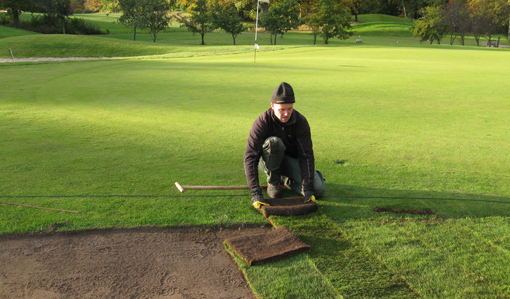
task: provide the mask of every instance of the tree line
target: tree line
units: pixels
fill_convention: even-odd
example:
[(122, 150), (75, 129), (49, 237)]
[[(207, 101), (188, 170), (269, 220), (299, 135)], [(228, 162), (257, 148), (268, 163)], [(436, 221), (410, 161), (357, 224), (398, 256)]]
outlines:
[[(444, 36), (450, 35), (450, 44), (451, 46), (458, 37), (461, 45), (465, 45), (464, 44), (466, 34), (472, 34), (478, 46), (480, 45), (480, 39), (483, 35), (488, 37), (488, 46), (490, 46), (492, 38), (495, 34), (504, 32), (504, 27), (508, 24), (510, 12), (510, 2), (507, 0), (451, 0), (446, 5), (433, 7), (431, 6), (426, 7), (421, 10), (422, 17), (414, 22), (413, 31), (413, 35), (421, 37), (421, 42), (427, 41), (432, 44), (435, 40), (439, 44)], [(510, 40), (510, 26), (508, 39)]]
[[(271, 44), (277, 44), (277, 37), (281, 37), (288, 31), (307, 24), (313, 34), (313, 43), (320, 37), (326, 45), (332, 37), (347, 39), (351, 34), (351, 23), (357, 21), (358, 14), (377, 13), (406, 17), (415, 19), (413, 34), (420, 36), (422, 41), (439, 42), (449, 33), (451, 45), (458, 37), (462, 45), (466, 34), (473, 34), (478, 44), (482, 35), (486, 35), (491, 39), (492, 35), (508, 26), (510, 40), (509, 8), (508, 0), (290, 0), (271, 0), (269, 4), (260, 2), (261, 12), (258, 23), (269, 32)], [(158, 32), (167, 28), (173, 17), (193, 34), (200, 34), (203, 45), (207, 33), (219, 28), (232, 35), (234, 45), (238, 34), (247, 29), (241, 22), (255, 19), (258, 0), (0, 0), (0, 8), (6, 8), (12, 17), (15, 26), (19, 28), (19, 14), (25, 11), (45, 11), (56, 20), (60, 20), (61, 26), (64, 32), (67, 19), (72, 12), (94, 11), (117, 12), (123, 13), (118, 22), (132, 29), (134, 41), (138, 30), (147, 30), (155, 43)]]
[[(319, 35), (327, 45), (329, 39), (335, 37), (344, 39), (353, 34), (350, 32), (351, 14), (346, 2), (342, 0), (320, 0), (304, 4), (300, 4), (295, 0), (274, 1), (271, 6), (262, 2), (262, 12), (260, 18), (260, 25), (270, 33), (270, 44), (277, 44), (277, 37), (304, 24), (312, 28), (315, 43)], [(237, 36), (246, 29), (242, 22), (245, 18), (250, 16), (251, 12), (245, 13), (246, 6), (238, 6), (236, 1), (230, 0), (217, 1), (203, 0), (195, 0), (178, 3), (186, 13), (177, 13), (172, 16), (193, 34), (199, 34), (201, 38), (201, 44), (205, 44), (205, 35), (217, 29), (221, 29), (230, 34), (235, 45)], [(169, 10), (172, 5), (165, 0), (118, 0), (118, 8), (122, 13), (119, 22), (132, 29), (134, 41), (136, 37), (136, 30), (142, 28), (148, 29), (155, 43), (158, 30), (163, 30), (168, 24), (170, 17), (164, 14), (164, 11)], [(305, 10), (306, 14), (301, 13)]]
[[(70, 19), (69, 17), (73, 12), (71, 5), (71, 0), (0, 0), (0, 9), (6, 9), (14, 25), (14, 27), (44, 33), (96, 34), (103, 34), (100, 28), (82, 19)], [(25, 12), (39, 12), (43, 14), (39, 16), (33, 15), (30, 22), (24, 22), (23, 27), (20, 21), (20, 14)]]

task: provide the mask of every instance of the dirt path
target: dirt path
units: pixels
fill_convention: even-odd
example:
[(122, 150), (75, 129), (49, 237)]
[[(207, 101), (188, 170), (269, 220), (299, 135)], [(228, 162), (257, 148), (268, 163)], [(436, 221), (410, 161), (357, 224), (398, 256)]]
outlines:
[(251, 290), (234, 260), (224, 249), (223, 242), (227, 238), (248, 234), (255, 234), (269, 232), (271, 225), (253, 227), (235, 228), (144, 228), (87, 231), (83, 232), (10, 235), (0, 235), (0, 298), (175, 298), (255, 298)]

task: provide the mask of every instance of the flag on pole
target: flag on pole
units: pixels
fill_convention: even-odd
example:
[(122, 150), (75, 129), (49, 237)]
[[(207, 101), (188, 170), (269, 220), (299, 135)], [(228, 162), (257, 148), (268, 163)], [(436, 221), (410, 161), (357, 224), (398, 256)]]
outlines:
[(260, 2), (269, 3), (269, 0), (258, 0), (257, 3), (257, 9), (256, 22), (255, 37), (254, 54), (254, 63), (256, 59), (256, 50), (259, 49), (259, 45), (257, 44), (257, 40), (258, 24), (259, 10)]

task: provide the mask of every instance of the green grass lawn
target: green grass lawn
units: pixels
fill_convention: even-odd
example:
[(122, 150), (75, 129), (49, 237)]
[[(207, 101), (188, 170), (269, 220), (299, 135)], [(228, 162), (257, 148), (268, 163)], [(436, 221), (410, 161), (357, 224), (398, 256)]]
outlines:
[[(302, 217), (273, 217), (275, 224), (287, 226), (312, 248), (312, 252), (279, 262), (251, 268), (238, 261), (255, 293), (264, 298), (335, 298), (509, 298), (510, 206), (508, 136), (509, 102), (507, 94), (508, 49), (501, 49), (421, 44), (409, 35), (380, 35), (376, 25), (362, 35), (363, 44), (336, 40), (329, 46), (310, 44), (311, 36), (303, 33), (286, 33), (280, 46), (264, 45), (255, 62), (251, 44), (232, 47), (222, 34), (210, 35), (211, 45), (203, 47), (189, 43), (179, 46), (171, 38), (190, 33), (174, 31), (157, 44), (107, 37), (66, 37), (67, 45), (83, 43), (79, 46), (65, 48), (74, 53), (92, 53), (91, 48), (108, 49), (110, 56), (155, 56), (112, 60), (0, 64), (0, 133), (0, 201), (76, 211), (80, 213), (74, 214), (0, 204), (0, 233), (45, 231), (51, 223), (67, 223), (60, 229), (147, 225), (227, 225), (241, 223), (266, 223), (266, 219), (251, 207), (247, 191), (188, 191), (181, 195), (173, 185), (175, 181), (188, 185), (245, 185), (243, 154), (249, 128), (256, 117), (269, 106), (271, 92), (282, 80), (291, 83), (297, 95), (295, 108), (306, 116), (311, 124), (317, 168), (325, 174), (327, 190), (318, 212)], [(47, 49), (45, 56), (57, 51), (60, 36), (50, 36), (44, 47), (37, 48), (36, 36), (2, 37), (0, 47), (22, 45), (27, 57), (37, 56), (37, 49)], [(427, 215), (396, 212), (407, 210), (433, 211)], [(129, 45), (127, 52), (115, 55), (115, 48)]]
[(16, 37), (20, 36), (31, 35), (39, 35), (41, 34), (29, 31), (13, 28), (12, 27), (0, 26), (0, 38)]
[(363, 23), (372, 22), (380, 22), (399, 23), (405, 23), (412, 24), (413, 20), (409, 18), (405, 18), (380, 14), (360, 14), (362, 15), (358, 15), (358, 18), (359, 22)]

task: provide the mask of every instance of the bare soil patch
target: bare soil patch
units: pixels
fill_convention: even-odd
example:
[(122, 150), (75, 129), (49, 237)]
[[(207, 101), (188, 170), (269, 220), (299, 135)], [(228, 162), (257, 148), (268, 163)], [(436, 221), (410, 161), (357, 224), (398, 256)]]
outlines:
[(121, 228), (109, 230), (94, 230), (78, 232), (64, 232), (12, 235), (0, 235), (0, 298), (206, 298), (255, 298), (242, 273), (233, 259), (224, 249), (223, 240), (238, 236), (267, 233), (271, 230), (270, 224), (262, 226), (217, 228), (204, 227), (170, 228), (142, 227), (138, 228)]

